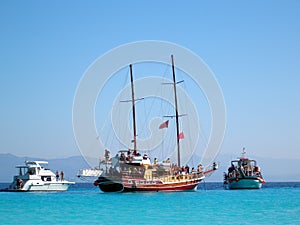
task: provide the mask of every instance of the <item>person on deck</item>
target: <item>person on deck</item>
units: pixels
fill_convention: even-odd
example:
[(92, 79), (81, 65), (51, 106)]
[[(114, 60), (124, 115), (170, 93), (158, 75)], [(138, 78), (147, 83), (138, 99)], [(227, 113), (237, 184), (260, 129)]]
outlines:
[(203, 167), (200, 163), (197, 168), (197, 172), (199, 173), (202, 172), (203, 168)]
[(189, 169), (190, 169), (188, 165), (187, 166), (186, 164), (185, 169), (186, 174), (189, 174)]
[(56, 171), (56, 181), (58, 181), (59, 177), (59, 173), (57, 169)]
[(61, 181), (64, 181), (64, 173), (65, 172), (61, 171)]

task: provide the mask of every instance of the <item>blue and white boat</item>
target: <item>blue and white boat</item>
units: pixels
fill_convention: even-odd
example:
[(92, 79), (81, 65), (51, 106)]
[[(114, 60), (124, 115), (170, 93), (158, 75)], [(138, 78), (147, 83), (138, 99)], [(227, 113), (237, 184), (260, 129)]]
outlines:
[(262, 176), (260, 169), (261, 168), (257, 166), (257, 164), (256, 160), (248, 159), (250, 158), (245, 157), (245, 149), (243, 149), (242, 155), (239, 159), (231, 161), (231, 165), (228, 169), (228, 173), (224, 172), (224, 187), (227, 189), (260, 189), (265, 182), (265, 181)]

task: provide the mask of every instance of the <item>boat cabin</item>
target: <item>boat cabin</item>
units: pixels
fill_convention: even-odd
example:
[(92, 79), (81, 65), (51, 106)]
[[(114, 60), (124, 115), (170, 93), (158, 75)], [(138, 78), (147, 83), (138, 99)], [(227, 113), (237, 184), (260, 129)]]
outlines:
[(26, 160), (25, 165), (19, 165), (15, 167), (19, 169), (19, 173), (16, 177), (24, 179), (29, 179), (29, 177), (33, 177), (37, 176), (41, 178), (44, 181), (51, 181), (54, 174), (48, 169), (40, 165), (42, 164), (46, 165), (49, 163), (45, 161), (27, 161)]
[(257, 163), (255, 160), (251, 160), (247, 158), (240, 158), (239, 160), (235, 160), (231, 161), (231, 166), (228, 170), (229, 173), (234, 171), (238, 171), (240, 173), (245, 176), (251, 176), (255, 175), (255, 173), (259, 172), (260, 169), (259, 168), (257, 165)]

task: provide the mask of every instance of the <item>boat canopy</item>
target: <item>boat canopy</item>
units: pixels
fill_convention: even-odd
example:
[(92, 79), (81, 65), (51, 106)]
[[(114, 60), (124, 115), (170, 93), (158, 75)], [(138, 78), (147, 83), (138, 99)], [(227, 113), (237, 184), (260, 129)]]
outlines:
[(48, 162), (46, 161), (26, 161), (26, 164), (37, 164), (35, 165), (42, 164), (48, 164)]

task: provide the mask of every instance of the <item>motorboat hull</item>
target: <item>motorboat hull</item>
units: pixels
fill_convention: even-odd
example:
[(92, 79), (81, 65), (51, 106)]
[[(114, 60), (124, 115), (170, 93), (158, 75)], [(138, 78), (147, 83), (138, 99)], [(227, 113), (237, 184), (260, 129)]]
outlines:
[(69, 186), (75, 183), (73, 182), (50, 182), (34, 181), (30, 181), (32, 180), (25, 182), (25, 184), (20, 188), (19, 189), (16, 185), (12, 185), (7, 189), (2, 190), (2, 191), (19, 192), (34, 192), (32, 191), (41, 192), (48, 192), (52, 191), (55, 192), (64, 191), (68, 190)]
[(254, 178), (242, 178), (238, 179), (228, 179), (227, 184), (227, 189), (260, 189), (262, 187), (262, 183), (263, 183), (260, 179)]

